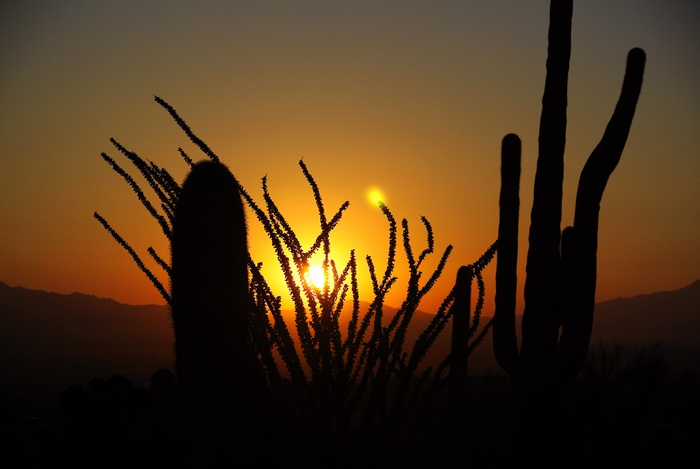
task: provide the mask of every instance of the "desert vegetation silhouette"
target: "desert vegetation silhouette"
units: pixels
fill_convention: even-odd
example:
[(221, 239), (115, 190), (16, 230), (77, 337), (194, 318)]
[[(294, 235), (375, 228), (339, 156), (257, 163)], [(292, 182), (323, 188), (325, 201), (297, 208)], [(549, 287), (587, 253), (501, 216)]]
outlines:
[[(563, 162), (566, 133), (567, 86), (571, 36), (572, 1), (551, 1), (548, 55), (526, 272), (522, 344), (518, 349), (515, 322), (519, 205), (520, 139), (508, 134), (502, 142), (500, 220), (497, 241), (472, 265), (460, 267), (455, 285), (414, 344), (406, 344), (406, 332), (422, 298), (441, 276), (452, 249), (447, 246), (432, 273), (423, 274), (423, 261), (434, 252), (435, 244), (431, 224), (422, 217), (428, 244), (416, 255), (406, 219), (399, 225), (387, 206), (379, 204), (388, 224), (388, 252), (383, 270), (370, 255), (365, 258), (373, 292), (365, 311), (361, 307), (357, 274), (360, 267), (355, 250), (345, 265), (337, 265), (331, 253), (331, 235), (349, 206), (347, 201), (329, 216), (318, 185), (303, 161), (299, 163), (313, 194), (321, 229), (310, 247), (304, 247), (268, 191), (267, 180), (262, 178), (263, 204), (257, 204), (218, 157), (164, 99), (155, 98), (206, 158), (197, 163), (180, 148), (179, 153), (191, 169), (182, 185), (167, 170), (135, 154), (111, 138), (112, 144), (132, 163), (152, 193), (150, 197), (138, 182), (105, 152), (101, 157), (126, 181), (150, 215), (158, 222), (171, 247), (170, 264), (151, 247), (146, 251), (164, 273), (170, 288), (149, 268), (138, 253), (97, 212), (94, 216), (129, 254), (170, 306), (175, 334), (176, 372), (182, 403), (180, 424), (193, 461), (205, 465), (223, 461), (260, 461), (260, 452), (289, 464), (307, 467), (342, 461), (379, 462), (382, 454), (405, 455), (416, 442), (415, 433), (429, 420), (436, 403), (444, 401), (456, 406), (467, 391), (467, 358), (493, 326), (494, 351), (499, 364), (512, 378), (516, 400), (516, 429), (531, 428), (518, 450), (539, 451), (556, 429), (553, 420), (556, 398), (576, 379), (583, 366), (590, 339), (595, 290), (598, 213), (604, 188), (624, 149), (640, 90), (646, 54), (641, 49), (630, 50), (621, 96), (602, 139), (586, 163), (579, 182), (573, 226), (561, 231)], [(249, 256), (244, 203), (261, 224), (272, 245), (294, 307), (293, 325), (282, 314), (281, 297), (270, 289), (262, 266)], [(401, 243), (408, 264), (406, 296), (395, 314), (386, 314), (385, 296), (396, 283), (395, 263)], [(481, 325), (484, 292), (483, 271), (497, 252), (496, 311), (493, 320)], [(452, 350), (437, 368), (420, 366), (425, 354), (452, 321)], [(321, 255), (326, 282), (320, 287), (311, 283), (306, 273), (313, 255)], [(347, 327), (340, 326), (343, 313), (350, 316)], [(476, 301), (472, 301), (472, 284), (477, 286)]]
[(539, 132), (539, 148), (530, 226), (524, 292), (525, 306), (522, 322), (522, 343), (518, 351), (515, 325), (519, 208), (520, 143), (516, 135), (508, 135), (503, 139), (496, 287), (493, 339), (495, 356), (499, 364), (511, 377), (515, 386), (520, 424), (534, 431), (524, 432), (522, 441), (528, 450), (539, 453), (557, 431), (552, 420), (557, 397), (576, 380), (585, 362), (592, 330), (597, 272), (597, 240), (600, 204), (608, 179), (618, 164), (627, 139), (640, 93), (646, 56), (643, 50), (636, 48), (629, 52), (621, 93), (612, 116), (600, 141), (589, 157), (580, 175), (576, 198), (573, 226), (561, 230), (568, 75), (571, 44), (572, 1), (551, 1), (547, 69)]
[[(313, 193), (322, 229), (311, 246), (305, 249), (273, 200), (263, 179), (265, 210), (259, 207), (212, 151), (194, 135), (172, 107), (156, 98), (209, 159), (195, 163), (180, 149), (191, 170), (181, 187), (164, 169), (147, 162), (112, 139), (112, 143), (137, 167), (161, 202), (159, 213), (134, 179), (106, 154), (102, 156), (129, 184), (148, 211), (159, 222), (171, 245), (171, 264), (167, 264), (151, 247), (147, 251), (168, 275), (171, 287), (169, 292), (128, 243), (97, 212), (95, 216), (132, 257), (170, 305), (175, 335), (176, 371), (180, 391), (185, 403), (186, 425), (197, 429), (191, 432), (201, 459), (211, 454), (219, 460), (235, 434), (237, 442), (268, 431), (272, 420), (291, 419), (294, 427), (303, 426), (305, 431), (291, 436), (296, 442), (284, 445), (287, 449), (314, 447), (310, 453), (339, 451), (349, 443), (356, 445), (385, 440), (398, 445), (408, 443), (447, 383), (447, 369), (453, 382), (465, 380), (467, 356), (485, 336), (491, 323), (479, 327), (484, 298), (483, 270), (496, 253), (493, 245), (473, 264), (461, 270), (457, 282), (415, 344), (405, 344), (407, 330), (422, 298), (440, 277), (452, 249), (448, 245), (435, 268), (423, 283), (422, 262), (435, 250), (431, 224), (422, 217), (428, 244), (416, 257), (411, 241), (408, 222), (402, 219), (401, 239), (409, 268), (406, 296), (395, 314), (385, 315), (385, 296), (397, 279), (394, 273), (399, 241), (397, 223), (387, 206), (380, 205), (390, 227), (386, 269), (380, 274), (371, 256), (366, 256), (374, 297), (365, 311), (361, 311), (355, 251), (350, 252), (350, 261), (340, 269), (331, 257), (330, 235), (350, 203), (343, 203), (331, 218), (327, 217), (318, 185), (303, 162), (299, 163)], [(288, 324), (283, 314), (281, 298), (272, 292), (262, 273), (263, 268), (249, 257), (243, 198), (271, 240), (294, 307), (294, 324)], [(418, 366), (454, 315), (461, 337), (437, 369)], [(312, 284), (307, 274), (310, 257), (321, 251), (326, 281), (322, 287)], [(469, 300), (472, 281), (478, 285), (478, 295), (473, 310)], [(255, 447), (252, 441), (233, 446), (240, 457), (240, 452)], [(341, 314), (351, 315), (346, 328), (341, 325)], [(450, 367), (452, 356), (460, 357), (460, 367)]]

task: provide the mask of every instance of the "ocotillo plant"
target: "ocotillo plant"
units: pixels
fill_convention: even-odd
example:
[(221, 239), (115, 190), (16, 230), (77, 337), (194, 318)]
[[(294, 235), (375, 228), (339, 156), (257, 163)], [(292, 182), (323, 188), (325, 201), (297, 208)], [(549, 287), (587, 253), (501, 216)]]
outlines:
[[(385, 269), (380, 269), (375, 258), (366, 257), (372, 285), (369, 306), (361, 312), (355, 251), (345, 266), (337, 266), (331, 255), (330, 236), (349, 204), (344, 202), (331, 218), (327, 216), (318, 185), (302, 161), (300, 165), (314, 196), (321, 229), (311, 246), (304, 247), (270, 195), (266, 178), (262, 180), (264, 203), (261, 207), (219, 162), (219, 158), (198, 138), (170, 105), (156, 98), (210, 162), (194, 165), (191, 158), (180, 148), (181, 157), (191, 166), (195, 166), (183, 187), (163, 168), (134, 154), (112, 139), (114, 146), (132, 162), (160, 203), (151, 202), (137, 182), (109, 156), (101, 154), (111, 167), (124, 178), (172, 245), (172, 267), (150, 247), (147, 252), (170, 279), (173, 291), (168, 291), (131, 246), (96, 212), (95, 217), (127, 252), (172, 307), (177, 339), (193, 344), (211, 333), (216, 342), (250, 343), (264, 376), (269, 405), (273, 412), (303, 417), (303, 424), (312, 434), (304, 444), (332, 448), (332, 440), (376, 438), (389, 443), (409, 438), (443, 388), (445, 371), (452, 368), (452, 358), (447, 356), (437, 368), (421, 368), (422, 361), (457, 310), (464, 310), (465, 302), (459, 299), (459, 308), (452, 306), (475, 279), (479, 298), (472, 313), (462, 323), (464, 340), (455, 369), (467, 370), (459, 366), (490, 329), (490, 322), (480, 329), (480, 316), (484, 294), (482, 272), (496, 253), (493, 245), (470, 268), (472, 277), (460, 281), (446, 297), (430, 323), (413, 344), (407, 343), (407, 330), (424, 296), (429, 292), (442, 273), (453, 247), (447, 246), (432, 273), (422, 272), (424, 260), (435, 251), (432, 227), (426, 218), (421, 218), (427, 232), (427, 247), (415, 256), (406, 219), (401, 221), (401, 235), (391, 211), (381, 203), (381, 209), (389, 224), (389, 243)], [(283, 276), (294, 308), (291, 322), (283, 313), (281, 298), (272, 292), (263, 273), (269, 270), (246, 255), (248, 291), (251, 299), (247, 338), (235, 324), (240, 316), (217, 317), (218, 312), (246, 310), (240, 265), (245, 244), (242, 213), (236, 189), (261, 224), (271, 242)], [(384, 299), (396, 282), (395, 261), (402, 246), (408, 265), (406, 297), (393, 316), (388, 316)], [(215, 360), (227, 362), (221, 369), (199, 368), (213, 374), (203, 382), (231, 387), (240, 371), (229, 366), (241, 357), (232, 347)], [(187, 366), (214, 351), (215, 343), (198, 349), (185, 349), (183, 357), (175, 357), (182, 379), (196, 381), (196, 366), (187, 371)], [(198, 326), (180, 333), (179, 321), (197, 321), (189, 312), (199, 310), (204, 304), (211, 308), (200, 317), (231, 322), (214, 331)], [(312, 285), (306, 274), (311, 257), (321, 256), (326, 281), (322, 289)], [(214, 283), (200, 282), (208, 272), (203, 272), (205, 259), (224, 270)], [(192, 254), (202, 249), (201, 257), (181, 258), (185, 244)], [(181, 225), (189, 218), (190, 232), (180, 241)], [(298, 423), (292, 423), (296, 437), (303, 437)], [(349, 317), (347, 329), (341, 327), (341, 314)], [(207, 214), (201, 225), (191, 221)], [(226, 291), (235, 282), (235, 295)], [(231, 376), (216, 376), (227, 369)], [(215, 238), (206, 238), (216, 231)]]
[(547, 69), (539, 133), (539, 146), (526, 268), (525, 305), (522, 326), (522, 344), (518, 351), (515, 324), (516, 273), (520, 162), (520, 142), (517, 136), (509, 135), (504, 138), (502, 150), (500, 213), (496, 283), (496, 308), (493, 330), (495, 355), (501, 367), (511, 375), (520, 394), (545, 400), (572, 384), (581, 370), (587, 353), (592, 326), (596, 281), (598, 219), (601, 198), (609, 177), (617, 165), (626, 142), (641, 88), (645, 58), (642, 49), (633, 49), (628, 54), (626, 71), (618, 103), (601, 140), (588, 159), (581, 173), (577, 192), (573, 227), (561, 231), (563, 174), (566, 131), (567, 86), (571, 40), (572, 0), (555, 0), (551, 2)]
[[(406, 298), (393, 317), (385, 317), (384, 297), (397, 280), (393, 275), (398, 246), (396, 221), (386, 205), (380, 206), (389, 223), (389, 247), (384, 275), (378, 275), (374, 259), (367, 257), (374, 297), (365, 313), (361, 313), (357, 280), (357, 263), (353, 251), (347, 265), (339, 270), (330, 256), (330, 235), (347, 206), (346, 202), (328, 221), (318, 186), (304, 164), (299, 162), (313, 192), (321, 224), (321, 232), (310, 248), (304, 249), (291, 226), (287, 222), (268, 192), (266, 181), (262, 182), (267, 209), (262, 210), (244, 193), (246, 199), (265, 229), (272, 242), (295, 309), (295, 321), (301, 353), (292, 344), (278, 301), (271, 301), (269, 290), (257, 267), (251, 264), (256, 302), (272, 319), (271, 346), (276, 346), (294, 386), (310, 396), (321, 406), (320, 415), (333, 418), (335, 427), (345, 432), (356, 410), (365, 405), (362, 428), (373, 427), (394, 436), (414, 424), (407, 409), (416, 406), (418, 397), (432, 380), (429, 395), (435, 397), (445, 369), (452, 366), (451, 357), (447, 357), (437, 370), (427, 369), (414, 381), (421, 361), (454, 314), (452, 306), (465, 284), (459, 283), (446, 298), (432, 321), (413, 346), (405, 343), (406, 332), (422, 298), (433, 286), (441, 274), (451, 250), (451, 245), (446, 249), (436, 269), (421, 286), (421, 265), (434, 248), (432, 228), (426, 218), (422, 220), (427, 231), (428, 245), (418, 256), (414, 256), (407, 220), (402, 221), (403, 248), (409, 265), (408, 288)], [(494, 255), (496, 250), (493, 245), (471, 268), (479, 289), (479, 298), (471, 321), (464, 322), (465, 353), (469, 353), (478, 345), (490, 326), (478, 330), (484, 290), (482, 272)], [(304, 274), (310, 258), (317, 251), (321, 251), (327, 282), (322, 289), (312, 286)], [(339, 318), (342, 313), (350, 315), (347, 333), (341, 330)], [(392, 396), (388, 389), (389, 379), (399, 384), (398, 391)], [(345, 302), (350, 302), (351, 311), (343, 311)], [(276, 370), (274, 365), (267, 370)]]

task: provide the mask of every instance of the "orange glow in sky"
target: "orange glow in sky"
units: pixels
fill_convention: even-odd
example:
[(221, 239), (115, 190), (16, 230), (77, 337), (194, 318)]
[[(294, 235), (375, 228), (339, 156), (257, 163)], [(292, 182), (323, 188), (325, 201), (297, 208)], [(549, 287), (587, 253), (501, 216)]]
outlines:
[[(384, 201), (398, 221), (407, 218), (416, 252), (426, 245), (421, 215), (432, 223), (437, 253), (425, 265), (426, 276), (448, 244), (455, 247), (442, 279), (421, 309), (431, 312), (450, 289), (459, 266), (473, 262), (496, 240), (501, 138), (508, 133), (518, 133), (523, 143), (519, 285), (522, 289), (545, 67), (548, 1), (346, 2), (179, 2), (126, 0), (118, 2), (11, 2), (1, 8), (0, 31), (0, 282), (64, 293), (78, 291), (133, 304), (164, 302), (131, 260), (91, 216), (97, 210), (148, 261), (148, 246), (169, 260), (168, 242), (127, 186), (99, 157), (104, 151), (128, 168), (128, 162), (108, 143), (111, 136), (132, 151), (165, 167), (181, 182), (188, 169), (176, 150), (181, 147), (195, 160), (203, 158), (152, 97), (158, 95), (174, 106), (190, 126), (222, 159), (259, 204), (263, 203), (260, 181), (266, 175), (271, 195), (308, 247), (320, 230), (313, 196), (296, 162), (303, 160), (317, 181), (330, 216), (348, 199), (350, 206), (332, 236), (333, 259), (343, 266), (354, 248), (364, 295), (369, 290), (365, 257), (370, 254), (381, 271), (385, 266), (389, 226), (376, 201)], [(605, 129), (619, 93), (628, 49), (644, 47), (648, 58), (644, 85), (626, 149), (602, 199), (599, 240), (598, 300), (680, 288), (700, 278), (700, 157), (700, 78), (699, 4), (695, 2), (620, 2), (578, 1), (574, 8), (563, 225), (571, 224), (578, 174)], [(273, 277), (277, 262), (262, 228), (249, 211), (249, 244), (253, 257)], [(400, 277), (387, 303), (400, 302), (406, 265), (400, 249), (395, 273)], [(492, 287), (493, 268), (486, 269), (487, 295)]]

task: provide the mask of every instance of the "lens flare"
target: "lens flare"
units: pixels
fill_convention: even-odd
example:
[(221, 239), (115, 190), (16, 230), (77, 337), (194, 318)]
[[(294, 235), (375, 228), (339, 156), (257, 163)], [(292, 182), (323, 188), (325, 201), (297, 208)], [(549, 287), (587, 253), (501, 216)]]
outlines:
[(376, 206), (380, 206), (381, 203), (386, 204), (386, 199), (381, 191), (377, 188), (370, 188), (367, 193), (367, 198), (371, 205)]

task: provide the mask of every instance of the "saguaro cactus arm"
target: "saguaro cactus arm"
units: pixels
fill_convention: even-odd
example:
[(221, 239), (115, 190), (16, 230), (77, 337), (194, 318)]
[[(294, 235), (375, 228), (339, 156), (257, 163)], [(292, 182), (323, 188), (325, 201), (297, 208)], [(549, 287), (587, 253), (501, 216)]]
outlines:
[(495, 357), (499, 365), (510, 374), (514, 372), (517, 365), (518, 355), (515, 320), (517, 279), (518, 234), (519, 216), (519, 189), (521, 165), (521, 142), (518, 136), (514, 134), (510, 134), (503, 138), (501, 156), (501, 188), (499, 202), (500, 214), (497, 247), (497, 256), (495, 310), (493, 328), (493, 336)]
[(628, 53), (626, 71), (618, 103), (601, 140), (588, 159), (580, 176), (575, 209), (574, 226), (564, 231), (568, 238), (562, 242), (562, 258), (566, 260), (566, 302), (562, 319), (562, 331), (558, 353), (564, 385), (573, 381), (579, 373), (586, 356), (592, 327), (597, 277), (597, 239), (600, 204), (608, 179), (618, 164), (628, 136), (641, 89), (645, 62), (645, 54), (643, 50), (636, 48)]

